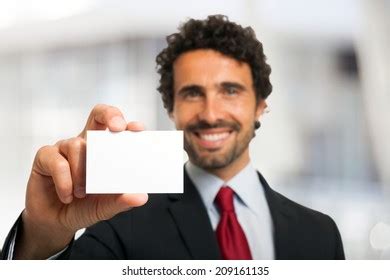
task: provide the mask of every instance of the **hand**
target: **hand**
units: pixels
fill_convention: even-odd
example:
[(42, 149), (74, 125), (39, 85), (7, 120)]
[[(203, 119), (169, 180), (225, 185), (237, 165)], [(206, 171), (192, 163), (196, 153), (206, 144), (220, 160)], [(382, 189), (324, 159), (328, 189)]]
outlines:
[(55, 145), (42, 147), (37, 153), (33, 165), (27, 187), (26, 200), (26, 206), (22, 216), (22, 229), (15, 248), (15, 258), (46, 258), (64, 248), (71, 240), (77, 230), (90, 226), (102, 220), (109, 219), (115, 215), (132, 207), (136, 207), (145, 204), (148, 198), (147, 194), (85, 195), (86, 165), (86, 130), (103, 130), (107, 128), (111, 131), (118, 132), (126, 130), (135, 131), (143, 131), (143, 125), (135, 122), (127, 123), (119, 109), (106, 105), (97, 105), (92, 110), (84, 129), (77, 137), (59, 141)]

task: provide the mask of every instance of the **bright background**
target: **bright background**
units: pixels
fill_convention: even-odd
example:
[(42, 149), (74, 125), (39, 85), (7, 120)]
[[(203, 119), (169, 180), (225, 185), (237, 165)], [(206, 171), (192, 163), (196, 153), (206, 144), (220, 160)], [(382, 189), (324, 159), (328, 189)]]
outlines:
[(25, 188), (34, 156), (39, 147), (77, 135), (83, 127), (90, 110), (96, 103), (105, 103), (120, 107), (128, 120), (142, 120), (150, 130), (174, 129), (167, 117), (156, 89), (158, 76), (155, 72), (155, 56), (165, 46), (164, 37), (176, 31), (178, 24), (190, 17), (204, 18), (209, 14), (222, 13), (245, 26), (251, 25), (264, 45), (266, 55), (273, 70), (271, 77), (274, 89), (268, 100), (270, 112), (264, 116), (261, 128), (251, 146), (253, 162), (274, 188), (294, 200), (331, 215), (339, 226), (344, 243), (347, 259), (369, 259), (390, 258), (390, 143), (390, 61), (388, 53), (390, 49), (390, 0), (319, 0), (315, 1), (261, 0), (186, 1), (52, 0), (31, 1), (23, 0), (0, 0), (0, 208), (0, 244), (4, 241), (8, 231), (23, 208)]

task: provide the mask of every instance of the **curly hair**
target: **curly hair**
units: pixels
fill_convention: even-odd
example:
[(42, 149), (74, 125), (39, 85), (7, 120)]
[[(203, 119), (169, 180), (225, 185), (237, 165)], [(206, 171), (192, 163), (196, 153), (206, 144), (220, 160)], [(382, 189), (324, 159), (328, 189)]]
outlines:
[(173, 110), (174, 95), (173, 90), (173, 65), (176, 59), (182, 54), (189, 51), (199, 49), (212, 49), (237, 60), (249, 64), (251, 70), (257, 102), (268, 97), (272, 90), (272, 86), (269, 79), (271, 68), (266, 62), (266, 56), (264, 55), (262, 43), (256, 37), (254, 30), (250, 27), (243, 28), (242, 26), (230, 21), (227, 16), (221, 15), (212, 15), (203, 20), (190, 19), (179, 27), (179, 32), (167, 36), (166, 39), (168, 46), (160, 52), (156, 58), (157, 67), (157, 71), (160, 75), (160, 84), (157, 89), (160, 93), (165, 107), (169, 113)]

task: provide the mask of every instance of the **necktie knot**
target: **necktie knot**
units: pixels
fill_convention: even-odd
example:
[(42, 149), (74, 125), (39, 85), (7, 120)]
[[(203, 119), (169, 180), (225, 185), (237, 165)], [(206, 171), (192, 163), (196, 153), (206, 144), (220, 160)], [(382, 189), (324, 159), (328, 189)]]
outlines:
[(221, 187), (215, 199), (215, 201), (221, 212), (234, 212), (233, 198), (234, 192), (231, 188), (227, 186), (222, 186), (224, 187)]
[(238, 221), (234, 208), (233, 201), (234, 192), (231, 188), (227, 186), (223, 186), (219, 191), (215, 199), (215, 202), (219, 208), (221, 213), (219, 223), (216, 230), (217, 237), (219, 245), (221, 251), (221, 255), (223, 259), (246, 260), (252, 259), (250, 250), (249, 245), (244, 232)]

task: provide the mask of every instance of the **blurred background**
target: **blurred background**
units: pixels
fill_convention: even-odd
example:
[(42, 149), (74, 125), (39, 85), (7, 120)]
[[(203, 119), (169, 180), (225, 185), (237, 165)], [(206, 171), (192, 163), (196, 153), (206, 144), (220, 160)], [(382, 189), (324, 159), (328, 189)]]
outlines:
[(326, 213), (334, 218), (340, 229), (347, 259), (371, 259), (390, 258), (390, 97), (390, 37), (390, 0), (318, 0), (314, 1), (262, 0), (184, 1), (54, 0), (29, 1), (19, 0), (0, 0), (0, 208), (0, 241), (2, 245), (10, 228), (24, 206), (24, 193), (34, 155), (40, 146), (54, 143), (60, 139), (76, 136), (81, 131), (92, 107), (98, 103), (105, 103), (120, 107), (128, 120), (142, 120), (150, 130), (173, 129), (156, 90), (158, 78), (155, 69), (155, 56), (165, 45), (164, 37), (174, 32), (179, 24), (190, 17), (203, 18), (210, 14), (226, 14), (232, 20), (255, 29), (258, 39), (263, 42), (266, 55), (273, 70), (271, 77), (274, 89), (268, 100), (270, 112), (263, 117), (262, 126), (251, 146), (253, 162), (268, 180), (273, 188), (298, 202)]

